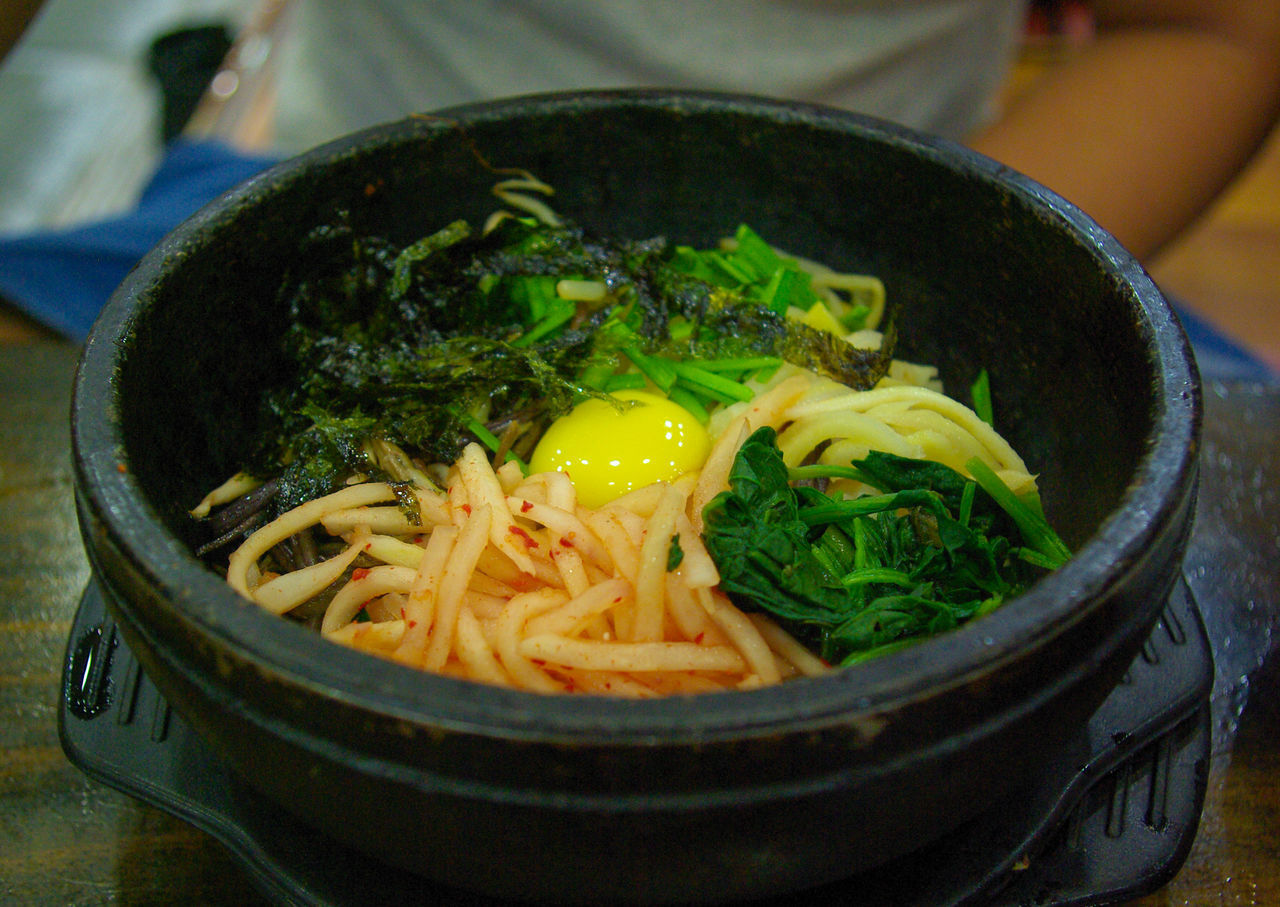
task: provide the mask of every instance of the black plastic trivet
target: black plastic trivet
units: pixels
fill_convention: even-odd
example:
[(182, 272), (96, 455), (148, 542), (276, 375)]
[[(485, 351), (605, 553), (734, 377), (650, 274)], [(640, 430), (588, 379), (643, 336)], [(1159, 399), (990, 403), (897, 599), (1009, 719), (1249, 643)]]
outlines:
[[(858, 876), (788, 897), (787, 904), (830, 903), (927, 907), (968, 904), (1080, 907), (1125, 900), (1156, 889), (1169, 880), (1183, 863), (1197, 827), (1204, 797), (1210, 752), (1209, 697), (1213, 680), (1212, 656), (1198, 609), (1185, 583), (1178, 581), (1159, 622), (1123, 680), (1076, 738), (1045, 765), (1034, 788), (996, 803), (980, 817), (920, 851)], [(302, 823), (242, 783), (160, 696), (119, 636), (96, 585), (91, 582), (82, 598), (68, 643), (59, 725), (63, 748), (70, 760), (89, 776), (184, 819), (224, 843), (265, 896), (282, 904), (316, 905), (428, 903), (450, 905), (492, 903), (371, 861)]]

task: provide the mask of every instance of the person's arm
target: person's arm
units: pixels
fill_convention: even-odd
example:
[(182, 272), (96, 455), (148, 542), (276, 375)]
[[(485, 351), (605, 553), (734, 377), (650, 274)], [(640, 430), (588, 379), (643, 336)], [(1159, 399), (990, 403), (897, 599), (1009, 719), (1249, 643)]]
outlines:
[(1141, 259), (1147, 258), (1191, 222), (1243, 167), (1280, 116), (1280, 0), (1112, 0), (1094, 3), (1100, 33), (1090, 47), (1043, 79), (1029, 94), (1013, 104), (1002, 119), (970, 142), (978, 150), (1038, 180), (1081, 207)]

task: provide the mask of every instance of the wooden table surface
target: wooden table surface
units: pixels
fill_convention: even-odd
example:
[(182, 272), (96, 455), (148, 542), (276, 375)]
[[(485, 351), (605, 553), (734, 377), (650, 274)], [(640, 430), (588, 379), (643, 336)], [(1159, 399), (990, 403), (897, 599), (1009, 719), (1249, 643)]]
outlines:
[[(264, 900), (220, 843), (182, 821), (89, 779), (68, 761), (60, 745), (57, 724), (65, 644), (81, 593), (90, 575), (74, 518), (67, 415), (70, 381), (78, 351), (7, 308), (0, 309), (0, 662), (0, 902), (18, 904), (254, 904)], [(1172, 883), (1134, 902), (1145, 907), (1280, 904), (1280, 662), (1272, 636), (1280, 625), (1280, 531), (1276, 503), (1280, 474), (1274, 437), (1280, 429), (1280, 398), (1274, 390), (1207, 383), (1205, 457), (1212, 468), (1209, 513), (1202, 513), (1197, 531), (1205, 537), (1185, 570), (1196, 593), (1216, 603), (1209, 622), (1219, 668), (1213, 700), (1214, 746), (1202, 819), (1190, 855)], [(1280, 295), (1280, 141), (1274, 141), (1257, 166), (1203, 223), (1152, 265), (1153, 275), (1188, 303), (1231, 328), (1264, 356), (1280, 364), (1277, 307)]]

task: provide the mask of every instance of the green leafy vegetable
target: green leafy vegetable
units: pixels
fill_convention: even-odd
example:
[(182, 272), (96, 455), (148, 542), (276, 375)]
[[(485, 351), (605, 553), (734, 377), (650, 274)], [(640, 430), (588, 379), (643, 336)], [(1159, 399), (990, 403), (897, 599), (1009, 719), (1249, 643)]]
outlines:
[[(1025, 589), (1043, 567), (1060, 565), (1070, 555), (1037, 509), (1011, 493), (988, 468), (976, 484), (940, 463), (874, 452), (848, 466), (810, 466), (788, 471), (778, 449), (772, 428), (758, 429), (740, 449), (730, 474), (730, 487), (705, 506), (704, 541), (721, 574), (721, 586), (743, 609), (767, 611), (832, 662), (850, 663), (953, 628), (996, 607)], [(791, 486), (791, 479), (823, 477), (858, 478), (881, 493), (837, 500), (809, 486)], [(1024, 544), (1043, 556), (1032, 562), (1021, 555)]]
[(677, 569), (683, 561), (684, 557), (684, 552), (680, 544), (678, 532), (671, 537), (666, 567), (668, 573)]

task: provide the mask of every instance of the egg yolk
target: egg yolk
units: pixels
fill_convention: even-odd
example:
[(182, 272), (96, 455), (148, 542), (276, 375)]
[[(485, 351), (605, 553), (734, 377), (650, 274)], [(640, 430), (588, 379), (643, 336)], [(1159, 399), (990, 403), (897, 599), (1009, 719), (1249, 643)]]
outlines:
[(711, 444), (705, 429), (688, 411), (659, 394), (631, 389), (613, 394), (616, 399), (632, 403), (619, 406), (605, 400), (590, 398), (550, 425), (533, 452), (530, 462), (531, 472), (563, 471), (573, 480), (580, 503), (589, 508), (597, 508), (630, 491), (660, 481), (670, 481), (703, 465)]

